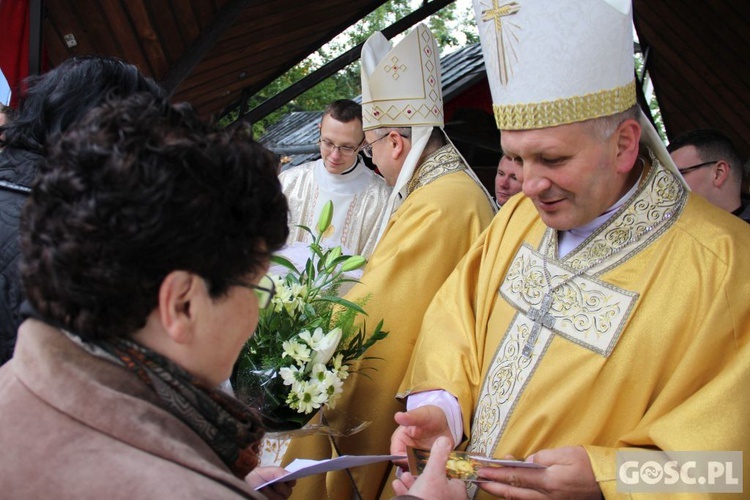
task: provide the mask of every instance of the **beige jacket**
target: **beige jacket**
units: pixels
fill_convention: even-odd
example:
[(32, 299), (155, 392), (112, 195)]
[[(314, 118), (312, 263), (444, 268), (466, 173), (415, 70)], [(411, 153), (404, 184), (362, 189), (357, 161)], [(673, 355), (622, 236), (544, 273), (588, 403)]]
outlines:
[(161, 407), (154, 393), (134, 375), (121, 367), (90, 355), (57, 330), (36, 320), (28, 320), (20, 326), (14, 358), (0, 369), (0, 495), (6, 498), (147, 499), (207, 499), (264, 498), (243, 481), (235, 477), (203, 440), (188, 427)]

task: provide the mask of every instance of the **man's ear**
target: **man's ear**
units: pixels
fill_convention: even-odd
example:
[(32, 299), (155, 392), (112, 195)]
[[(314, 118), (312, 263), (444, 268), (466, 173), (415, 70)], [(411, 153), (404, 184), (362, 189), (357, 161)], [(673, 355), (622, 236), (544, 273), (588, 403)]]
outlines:
[(180, 344), (186, 344), (192, 336), (196, 321), (195, 312), (197, 295), (203, 285), (202, 280), (195, 275), (186, 271), (172, 271), (163, 280), (159, 290), (159, 316), (164, 329), (172, 340)]
[(617, 168), (618, 172), (623, 173), (628, 172), (635, 166), (639, 151), (639, 145), (641, 134), (641, 127), (637, 120), (633, 119), (625, 119), (617, 128), (615, 132), (616, 146), (616, 154)]
[(724, 160), (719, 160), (713, 167), (712, 177), (712, 182), (715, 187), (719, 188), (726, 182), (730, 175), (730, 165)]
[(396, 131), (390, 131), (386, 140), (390, 141), (392, 145), (392, 157), (395, 161), (401, 157), (405, 158), (408, 154), (410, 150), (410, 142), (408, 141)]

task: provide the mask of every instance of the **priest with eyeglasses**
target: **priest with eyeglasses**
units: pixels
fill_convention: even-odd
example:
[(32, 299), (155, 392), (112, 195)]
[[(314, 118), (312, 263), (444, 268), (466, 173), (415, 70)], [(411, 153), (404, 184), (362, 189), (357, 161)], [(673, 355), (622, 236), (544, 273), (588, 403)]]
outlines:
[[(289, 246), (283, 253), (295, 261), (293, 248), (301, 248), (305, 258), (309, 252), (305, 245), (311, 241), (310, 233), (297, 226), (302, 225), (313, 229), (325, 204), (329, 201), (333, 202), (333, 219), (322, 241), (325, 246), (331, 247), (339, 245), (348, 252), (369, 257), (377, 242), (377, 228), (391, 191), (381, 176), (369, 169), (358, 153), (364, 142), (361, 107), (358, 103), (345, 99), (333, 101), (326, 109), (321, 119), (319, 141), (321, 158), (284, 171), (279, 175), (283, 191), (288, 200), (290, 212), (290, 235), (287, 242)], [(304, 245), (293, 245), (299, 241)]]

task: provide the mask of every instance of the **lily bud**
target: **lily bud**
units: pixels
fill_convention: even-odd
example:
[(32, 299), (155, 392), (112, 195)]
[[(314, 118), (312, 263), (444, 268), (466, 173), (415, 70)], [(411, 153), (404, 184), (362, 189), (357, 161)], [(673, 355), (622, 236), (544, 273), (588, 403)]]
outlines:
[(364, 266), (367, 262), (367, 261), (363, 256), (355, 255), (350, 257), (342, 264), (341, 271), (344, 272), (352, 271), (360, 268)]
[(322, 210), (317, 224), (317, 228), (320, 234), (323, 234), (328, 228), (332, 220), (333, 212), (333, 204), (331, 200), (328, 200), (325, 204)]
[(335, 246), (330, 252), (327, 256), (326, 261), (326, 267), (329, 268), (331, 267), (332, 263), (342, 255), (342, 250), (340, 246)]
[(313, 355), (310, 365), (314, 366), (319, 363), (323, 365), (326, 365), (335, 352), (342, 337), (342, 329), (337, 327), (325, 335), (318, 346)]

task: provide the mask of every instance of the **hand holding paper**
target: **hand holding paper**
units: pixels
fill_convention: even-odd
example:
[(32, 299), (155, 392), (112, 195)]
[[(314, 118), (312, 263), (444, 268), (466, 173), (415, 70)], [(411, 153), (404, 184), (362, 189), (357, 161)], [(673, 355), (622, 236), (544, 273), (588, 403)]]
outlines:
[(418, 478), (408, 472), (404, 473), (392, 483), (394, 492), (399, 495), (409, 495), (420, 498), (429, 498), (433, 500), (462, 500), (467, 498), (466, 489), (462, 481), (455, 479), (449, 479), (445, 474), (447, 462), (452, 449), (452, 440), (442, 437), (436, 440), (429, 453), (425, 452), (430, 457)]
[(551, 498), (583, 498), (600, 499), (602, 494), (594, 476), (586, 450), (581, 446), (541, 450), (530, 457), (524, 463), (536, 465), (536, 468), (502, 467), (498, 468), (484, 467), (478, 470), (479, 477), (486, 482), (479, 483), (480, 488), (496, 496), (515, 498), (526, 498), (543, 493)]

